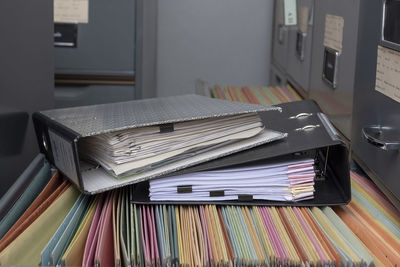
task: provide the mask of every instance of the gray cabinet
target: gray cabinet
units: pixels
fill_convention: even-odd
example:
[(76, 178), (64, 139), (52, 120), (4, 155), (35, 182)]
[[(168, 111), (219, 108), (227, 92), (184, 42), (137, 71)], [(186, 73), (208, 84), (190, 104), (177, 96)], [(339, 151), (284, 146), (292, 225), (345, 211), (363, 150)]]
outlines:
[(89, 23), (85, 24), (78, 24), (76, 31), (76, 47), (55, 47), (55, 73), (58, 74), (120, 76), (134, 76), (135, 36), (135, 0), (119, 0), (115, 1), (99, 0), (89, 2)]
[(126, 85), (102, 85), (91, 84), (87, 85), (57, 85), (55, 88), (55, 106), (58, 108), (64, 108), (69, 107), (89, 105), (109, 103), (127, 101), (131, 100), (135, 98), (134, 90), (134, 86)]
[(289, 81), (297, 88), (308, 92), (310, 75), (312, 44), (313, 22), (313, 10), (314, 0), (297, 0), (297, 16), (298, 24), (297, 29), (288, 32), (287, 63), (287, 72)]
[[(358, 22), (360, 0), (325, 0), (323, 1), (315, 1), (314, 8), (314, 16), (312, 50), (309, 97), (317, 101), (325, 113), (327, 113), (334, 125), (350, 140), (351, 119), (353, 96), (354, 78), (356, 58)], [(326, 26), (326, 21), (328, 21), (328, 30), (325, 30)]]
[(136, 0), (119, 0), (111, 2), (106, 0), (89, 1), (89, 22), (77, 24), (56, 24), (55, 31), (67, 31), (75, 26), (76, 45), (71, 47), (54, 46), (55, 64), (56, 84), (54, 96), (55, 96), (55, 108), (107, 103), (121, 101), (127, 101), (135, 98), (134, 82), (135, 68), (135, 44)]
[(39, 152), (31, 116), (35, 111), (53, 108), (53, 90), (54, 86), (53, 71), (53, 45), (52, 41), (53, 27), (53, 0), (35, 1), (11, 0), (1, 0), (0, 5), (0, 31), (1, 35), (0, 50), (0, 167), (0, 198)]
[(285, 73), (276, 66), (275, 65), (271, 65), (270, 68), (270, 85), (273, 86), (286, 86), (287, 82), (286, 76)]
[(287, 66), (287, 61), (288, 39), (288, 34), (292, 27), (284, 25), (284, 0), (276, 0), (274, 9), (275, 11), (273, 26), (273, 30), (272, 51), (273, 49), (272, 56), (272, 63), (276, 65), (281, 69), (286, 70)]
[(288, 82), (303, 95), (306, 95), (309, 87), (311, 63), (313, 26), (313, 12), (314, 0), (296, 0), (297, 20), (297, 25), (286, 26), (284, 23), (284, 0), (276, 0), (275, 3), (274, 31), (272, 47), (272, 62), (273, 66), (271, 70), (271, 84), (275, 85), (277, 79), (284, 82), (284, 86)]
[[(398, 36), (398, 31), (391, 31), (391, 27), (396, 28), (400, 21), (400, 1), (371, 0), (362, 2), (360, 10), (360, 28), (355, 77), (351, 151), (352, 156), (374, 181), (386, 194), (399, 209), (400, 207), (400, 99), (399, 91), (400, 81), (398, 74), (390, 77), (392, 73), (397, 73), (400, 69), (400, 40)], [(390, 98), (376, 89), (376, 83), (379, 89), (383, 81), (383, 87), (389, 92), (393, 89), (398, 91)], [(383, 3), (389, 4), (386, 11), (385, 27), (382, 27)], [(381, 56), (378, 61), (378, 52)]]

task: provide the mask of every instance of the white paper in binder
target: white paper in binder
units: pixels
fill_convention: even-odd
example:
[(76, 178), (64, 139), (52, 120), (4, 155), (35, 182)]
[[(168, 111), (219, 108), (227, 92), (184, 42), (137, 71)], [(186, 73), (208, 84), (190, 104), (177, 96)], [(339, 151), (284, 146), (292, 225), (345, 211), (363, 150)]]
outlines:
[(314, 180), (315, 176), (313, 159), (283, 161), (278, 163), (224, 169), (191, 173), (182, 175), (150, 180), (149, 192), (150, 200), (155, 201), (207, 201), (238, 200), (242, 197), (246, 196), (252, 199), (257, 199), (279, 201), (299, 201), (313, 198), (314, 190)]

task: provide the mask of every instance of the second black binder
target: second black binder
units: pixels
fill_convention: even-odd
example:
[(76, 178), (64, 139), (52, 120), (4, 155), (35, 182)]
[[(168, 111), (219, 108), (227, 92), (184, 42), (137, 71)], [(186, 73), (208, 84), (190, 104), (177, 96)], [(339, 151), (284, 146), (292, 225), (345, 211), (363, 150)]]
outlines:
[(293, 102), (277, 105), (283, 109), (283, 113), (276, 113), (260, 112), (261, 116), (269, 129), (288, 133), (288, 137), (283, 140), (253, 148), (249, 150), (237, 153), (176, 172), (172, 175), (188, 174), (188, 173), (262, 163), (271, 163), (284, 160), (291, 160), (307, 156), (315, 159), (314, 165), (316, 174), (314, 198), (297, 202), (291, 201), (282, 201), (254, 200), (249, 196), (237, 200), (217, 201), (149, 201), (149, 182), (140, 183), (136, 185), (133, 202), (144, 204), (200, 204), (245, 205), (281, 205), (304, 206), (326, 206), (347, 204), (351, 198), (350, 179), (347, 147), (335, 129), (314, 101), (307, 100), (303, 101)]

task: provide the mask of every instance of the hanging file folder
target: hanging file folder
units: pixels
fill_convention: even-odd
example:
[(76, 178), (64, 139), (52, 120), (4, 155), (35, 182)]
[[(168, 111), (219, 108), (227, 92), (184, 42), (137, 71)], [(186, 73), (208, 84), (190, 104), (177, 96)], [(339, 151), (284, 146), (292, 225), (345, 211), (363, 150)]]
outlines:
[(21, 195), (16, 202), (12, 204), (12, 207), (8, 211), (6, 215), (0, 220), (0, 238), (2, 238), (18, 219), (29, 207), (30, 205), (40, 193), (49, 181), (51, 177), (50, 170), (50, 165), (46, 162), (47, 163), (42, 162), (44, 163), (39, 171), (31, 183), (27, 186), (25, 190)]
[(149, 99), (38, 112), (33, 115), (34, 124), (40, 148), (48, 160), (52, 163), (84, 192), (93, 194), (156, 177), (263, 144), (284, 138), (284, 133), (269, 130), (269, 124), (259, 118), (257, 112), (262, 111), (278, 114), (281, 107), (270, 107), (213, 99), (195, 95), (183, 95), (173, 97)]
[[(195, 204), (264, 205), (316, 206), (339, 205), (347, 204), (351, 199), (349, 167), (348, 162), (348, 152), (344, 143), (327, 118), (320, 110), (316, 103), (310, 100), (306, 100), (276, 105), (283, 109), (282, 113), (276, 114), (265, 112), (260, 113), (261, 118), (270, 125), (271, 130), (288, 133), (287, 138), (270, 144), (264, 145), (207, 162), (173, 173), (176, 183), (175, 190), (182, 200), (177, 197), (172, 198), (169, 202), (166, 198), (150, 201), (148, 181), (136, 185), (133, 202), (139, 204)], [(207, 197), (190, 200), (189, 195), (194, 191), (190, 180), (197, 175), (192, 173), (206, 173), (211, 170), (221, 173), (228, 170), (237, 168), (256, 169), (262, 166), (272, 166), (306, 159), (312, 159), (315, 175), (313, 181), (314, 193), (312, 198), (299, 201), (287, 199), (287, 201), (275, 201), (271, 198), (262, 200), (255, 194), (245, 192), (234, 197), (228, 198), (223, 183), (206, 193)], [(242, 181), (243, 186), (239, 190), (243, 190), (248, 181), (252, 183), (250, 176), (247, 182), (244, 174)], [(227, 179), (225, 187), (231, 189), (235, 181)], [(150, 181), (156, 183), (165, 178), (158, 178)], [(268, 181), (268, 174), (264, 178)], [(265, 189), (265, 193), (272, 193)], [(180, 174), (182, 179), (178, 182)], [(172, 177), (165, 177), (166, 180)]]
[(32, 161), (29, 165), (23, 172), (16, 180), (15, 182), (8, 190), (0, 199), (0, 220), (5, 216), (10, 209), (29, 185), (30, 183), (38, 173), (45, 163), (44, 161), (45, 159), (43, 154), (38, 154)]

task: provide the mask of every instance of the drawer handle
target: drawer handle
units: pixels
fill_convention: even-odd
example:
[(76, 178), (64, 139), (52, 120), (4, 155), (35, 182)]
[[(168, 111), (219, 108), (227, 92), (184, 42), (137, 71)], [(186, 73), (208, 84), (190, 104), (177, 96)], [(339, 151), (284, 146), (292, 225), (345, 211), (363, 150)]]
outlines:
[(278, 28), (278, 42), (281, 44), (283, 44), (285, 40), (286, 27), (283, 25), (279, 25)]
[[(362, 136), (371, 144), (384, 150), (400, 150), (400, 136), (398, 135), (398, 131), (394, 130), (394, 129), (389, 127), (373, 126), (370, 126), (362, 128)], [(391, 137), (396, 136), (397, 136), (398, 141), (394, 141)], [(392, 140), (388, 140), (389, 138), (392, 139)]]

